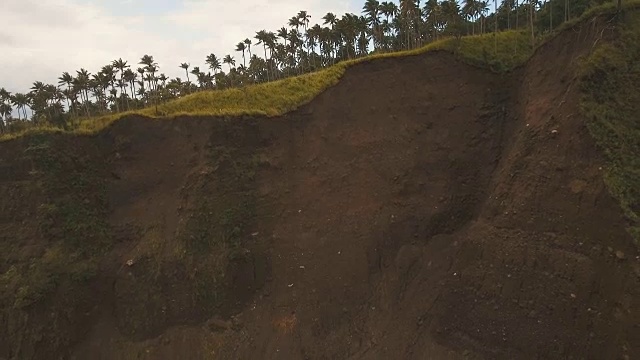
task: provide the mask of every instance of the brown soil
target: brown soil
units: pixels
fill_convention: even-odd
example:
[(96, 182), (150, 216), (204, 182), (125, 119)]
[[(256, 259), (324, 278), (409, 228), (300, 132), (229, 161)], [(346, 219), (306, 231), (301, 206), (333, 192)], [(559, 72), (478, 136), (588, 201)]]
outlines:
[[(101, 143), (103, 166), (111, 176), (106, 189), (110, 225), (117, 241), (101, 262), (93, 287), (93, 309), (71, 317), (67, 327), (76, 330), (63, 345), (46, 341), (0, 341), (0, 358), (33, 358), (114, 359), (516, 359), (560, 358), (629, 359), (640, 352), (640, 263), (621, 211), (604, 186), (601, 172), (602, 160), (578, 113), (578, 89), (573, 74), (577, 58), (589, 52), (599, 31), (591, 25), (567, 32), (542, 47), (526, 66), (505, 77), (460, 63), (445, 53), (370, 62), (350, 69), (339, 84), (299, 110), (276, 119), (221, 119), (193, 118), (159, 121), (131, 118), (120, 121), (94, 141)], [(38, 238), (25, 224), (27, 204), (39, 198), (38, 193), (16, 199), (17, 187), (28, 179), (29, 164), (10, 160), (23, 146), (16, 142), (0, 144), (2, 194), (15, 194), (0, 199), (2, 240)], [(249, 206), (236, 243), (219, 242), (206, 250), (190, 251), (198, 216), (208, 212), (211, 223), (246, 199)], [(25, 352), (25, 342), (48, 351)], [(206, 234), (223, 234), (217, 224)], [(209, 271), (225, 270), (212, 278)]]

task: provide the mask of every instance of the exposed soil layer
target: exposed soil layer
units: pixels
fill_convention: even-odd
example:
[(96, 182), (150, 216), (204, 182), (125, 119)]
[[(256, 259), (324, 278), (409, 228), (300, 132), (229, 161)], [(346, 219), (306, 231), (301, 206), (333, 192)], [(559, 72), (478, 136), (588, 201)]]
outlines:
[[(579, 115), (575, 65), (605, 31), (591, 24), (566, 32), (539, 49), (526, 66), (508, 75), (498, 75), (460, 63), (447, 53), (375, 61), (350, 68), (340, 83), (297, 111), (276, 119), (228, 119), (190, 118), (171, 120), (124, 119), (96, 138), (64, 143), (84, 151), (90, 141), (99, 144), (94, 156), (109, 179), (104, 188), (112, 245), (103, 255), (88, 289), (94, 296), (67, 317), (65, 342), (47, 333), (35, 341), (26, 335), (19, 339), (0, 336), (0, 358), (43, 359), (55, 356), (78, 359), (495, 359), (565, 358), (624, 359), (640, 353), (640, 263), (620, 208), (609, 195), (602, 180), (602, 160)], [(18, 160), (24, 146), (19, 141), (0, 144), (1, 243), (20, 241), (23, 258), (29, 249), (47, 247), (32, 214), (44, 194), (20, 188), (30, 181), (30, 163)], [(30, 307), (15, 311), (36, 314), (46, 327), (46, 316)], [(29, 325), (12, 324), (11, 328), (29, 335)], [(16, 259), (6, 257), (0, 268), (4, 273)], [(5, 325), (14, 318), (2, 317)]]

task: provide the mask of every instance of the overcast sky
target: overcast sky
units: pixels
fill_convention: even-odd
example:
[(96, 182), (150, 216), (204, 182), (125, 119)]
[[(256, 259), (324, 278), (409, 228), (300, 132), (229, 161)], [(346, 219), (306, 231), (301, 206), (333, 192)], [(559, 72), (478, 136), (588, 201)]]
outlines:
[(66, 70), (75, 76), (75, 71), (83, 67), (93, 73), (103, 66), (120, 57), (137, 67), (140, 57), (145, 54), (153, 55), (160, 68), (168, 77), (185, 76), (179, 64), (185, 61), (205, 69), (204, 58), (213, 51), (219, 58), (229, 53), (238, 60), (242, 56), (234, 51), (236, 43), (248, 37), (252, 39), (256, 31), (263, 29), (274, 31), (287, 24), (288, 19), (303, 9), (311, 15), (311, 24), (321, 21), (321, 17), (329, 11), (340, 15), (346, 12), (360, 13), (364, 0), (0, 0), (0, 86), (11, 92), (27, 92), (34, 80), (57, 84), (57, 78)]

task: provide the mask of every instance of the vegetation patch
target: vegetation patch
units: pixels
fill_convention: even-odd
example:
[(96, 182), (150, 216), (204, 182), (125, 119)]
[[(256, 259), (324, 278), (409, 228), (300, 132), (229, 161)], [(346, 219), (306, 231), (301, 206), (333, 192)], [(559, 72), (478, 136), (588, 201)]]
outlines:
[[(90, 296), (88, 284), (97, 274), (98, 261), (111, 246), (110, 228), (107, 222), (104, 175), (98, 167), (101, 163), (95, 159), (95, 148), (87, 148), (77, 142), (77, 138), (66, 135), (52, 137), (46, 134), (33, 134), (24, 138), (24, 151), (17, 161), (31, 164), (30, 178), (20, 191), (16, 206), (27, 206), (24, 202), (38, 201), (34, 212), (24, 212), (12, 217), (12, 223), (38, 230), (25, 236), (15, 231), (15, 238), (4, 238), (0, 258), (4, 272), (0, 274), (0, 317), (7, 331), (0, 334), (13, 339), (12, 344), (22, 344), (25, 351), (42, 341), (53, 347), (52, 351), (65, 347), (71, 331), (76, 330), (68, 325), (77, 321), (73, 317), (80, 313), (79, 309)], [(98, 146), (95, 141), (89, 146)], [(46, 309), (44, 316), (41, 309)]]
[(39, 233), (49, 244), (39, 257), (33, 258), (22, 264), (12, 264), (8, 272), (2, 275), (4, 299), (12, 298), (13, 306), (17, 308), (24, 308), (41, 300), (45, 295), (54, 290), (60, 282), (84, 282), (92, 277), (95, 272), (96, 258), (110, 247), (110, 231), (106, 219), (106, 206), (104, 178), (87, 153), (76, 149), (70, 150), (62, 138), (55, 138), (42, 134), (30, 136), (27, 140), (28, 146), (24, 151), (24, 155), (31, 163), (33, 167), (31, 174), (36, 178), (35, 185), (44, 200), (37, 208), (36, 220), (40, 228)]
[(588, 129), (604, 153), (608, 161), (606, 170), (605, 181), (611, 193), (620, 203), (631, 223), (630, 232), (634, 235), (636, 242), (640, 243), (640, 124), (637, 117), (640, 112), (640, 31), (640, 14), (633, 12), (625, 12), (618, 18), (617, 36), (612, 42), (600, 43), (590, 56), (581, 64), (580, 73), (583, 96), (581, 103), (582, 110), (586, 116)]
[(233, 264), (244, 260), (248, 253), (246, 241), (250, 238), (250, 229), (256, 213), (255, 177), (258, 163), (252, 143), (253, 132), (245, 127), (245, 122), (235, 122), (231, 120), (219, 120), (218, 129), (213, 132), (208, 148), (206, 170), (202, 171), (200, 177), (189, 192), (195, 193), (197, 199), (190, 210), (191, 214), (180, 237), (184, 245), (185, 261), (189, 264), (186, 268), (191, 269), (190, 277), (194, 284), (194, 296), (202, 308), (211, 311), (225, 300), (227, 288), (232, 285), (228, 277), (233, 271)]

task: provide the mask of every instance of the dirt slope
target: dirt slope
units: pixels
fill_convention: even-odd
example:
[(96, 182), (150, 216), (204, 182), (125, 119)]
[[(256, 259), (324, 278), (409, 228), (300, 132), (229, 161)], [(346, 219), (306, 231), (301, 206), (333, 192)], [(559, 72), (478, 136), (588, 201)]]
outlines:
[[(377, 359), (390, 358), (624, 358), (638, 351), (638, 264), (616, 258), (610, 249), (624, 252), (633, 259), (635, 250), (617, 205), (608, 195), (601, 178), (601, 160), (577, 112), (578, 94), (573, 73), (578, 56), (586, 54), (601, 30), (589, 26), (548, 43), (513, 79), (499, 79), (465, 66), (444, 55), (369, 64), (350, 72), (341, 84), (298, 113), (284, 118), (295, 126), (290, 132), (278, 131), (278, 141), (268, 149), (270, 158), (285, 166), (262, 174), (263, 191), (281, 212), (272, 228), (261, 229), (274, 237), (272, 249), (273, 279), (255, 305), (239, 316), (246, 325), (243, 332), (229, 333), (221, 358), (329, 358)], [(549, 67), (551, 57), (561, 65)]]
[[(93, 205), (91, 194), (106, 199), (111, 246), (100, 257), (95, 278), (86, 286), (75, 285), (92, 294), (76, 312), (50, 304), (53, 313), (65, 313), (66, 322), (53, 322), (41, 311), (27, 306), (18, 312), (54, 329), (36, 337), (31, 323), (15, 323), (24, 317), (2, 312), (1, 322), (21, 337), (0, 337), (0, 357), (28, 359), (60, 358), (89, 359), (516, 359), (555, 358), (629, 359), (640, 352), (640, 265), (620, 209), (604, 188), (601, 171), (602, 161), (578, 113), (578, 89), (573, 75), (577, 58), (589, 52), (603, 28), (591, 23), (561, 35), (541, 48), (526, 66), (505, 77), (463, 64), (447, 53), (376, 61), (351, 68), (339, 84), (299, 110), (276, 119), (219, 119), (197, 118), (157, 121), (134, 118), (122, 120), (90, 143), (59, 140), (98, 161), (101, 176), (110, 178), (104, 187), (87, 189), (82, 204)], [(11, 241), (20, 243), (21, 257), (2, 257), (1, 272), (29, 257), (28, 249), (47, 247), (48, 235), (39, 231), (34, 205), (48, 196), (29, 187), (32, 167), (27, 159), (20, 161), (25, 143), (0, 143), (0, 175), (2, 250), (12, 249)], [(81, 161), (71, 167), (85, 171)]]

